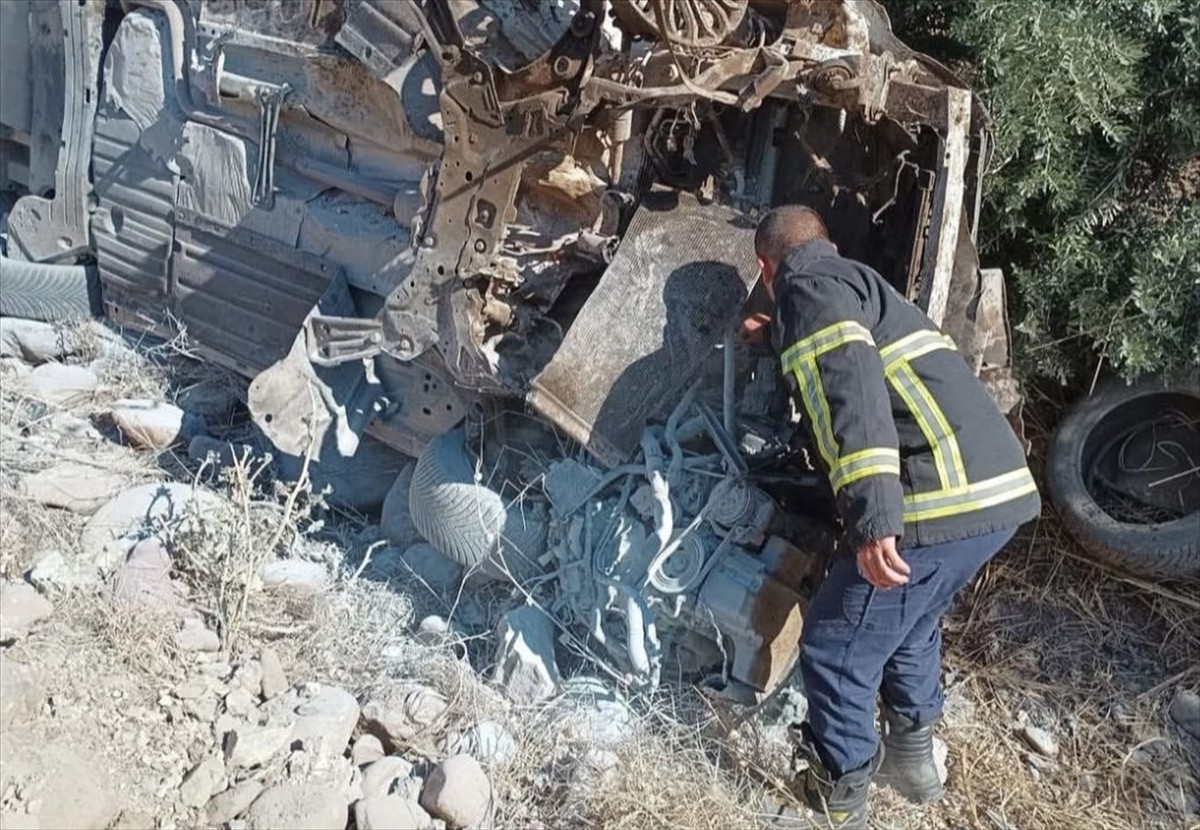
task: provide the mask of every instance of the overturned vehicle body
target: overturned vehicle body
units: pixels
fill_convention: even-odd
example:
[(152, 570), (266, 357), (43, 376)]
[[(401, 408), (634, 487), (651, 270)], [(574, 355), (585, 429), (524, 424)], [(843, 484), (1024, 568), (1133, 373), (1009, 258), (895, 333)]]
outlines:
[(842, 252), (869, 263), (952, 335), (964, 356), (1011, 408), (1001, 274), (979, 268), (974, 246), (990, 132), (983, 107), (944, 67), (902, 45), (874, 0), (234, 0), (67, 0), (2, 4), (5, 96), (0, 113), (0, 185), (20, 194), (8, 216), (6, 261), (47, 269), (94, 263), (104, 313), (125, 327), (166, 334), (183, 328), (196, 351), (245, 375), (253, 420), (280, 450), (320, 461), (370, 451), (372, 439), (419, 458), (410, 486), (413, 522), (441, 552), (488, 573), (513, 575), (594, 652), (634, 683), (652, 686), (664, 673), (717, 674), (758, 694), (777, 684), (794, 661), (804, 599), (832, 537), (830, 503), (811, 474), (775, 358), (733, 337), (740, 318), (756, 307), (753, 216), (775, 204), (804, 203), (821, 212)]

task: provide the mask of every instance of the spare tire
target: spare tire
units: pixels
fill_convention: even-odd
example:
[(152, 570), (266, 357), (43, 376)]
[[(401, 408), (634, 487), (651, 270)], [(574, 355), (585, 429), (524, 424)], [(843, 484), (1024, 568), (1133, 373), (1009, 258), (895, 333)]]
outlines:
[(82, 266), (24, 262), (0, 255), (0, 315), (51, 322), (83, 319), (100, 313), (98, 276), (93, 266)]
[(1092, 557), (1132, 573), (1161, 579), (1200, 575), (1200, 392), (1200, 386), (1194, 376), (1181, 383), (1165, 384), (1160, 380), (1144, 380), (1128, 387), (1118, 381), (1104, 386), (1078, 406), (1064, 419), (1052, 442), (1048, 474), (1049, 491), (1068, 528)]
[(431, 441), (419, 458), (412, 476), (409, 498), (412, 521), (422, 536), (437, 550), (470, 571), (474, 570), (494, 579), (507, 578), (507, 573), (521, 580), (541, 570), (536, 560), (544, 553), (547, 527), (544, 511), (532, 503), (524, 510), (520, 504), (506, 505), (500, 494), (475, 480), (475, 466), (466, 445), (464, 429), (458, 427)]

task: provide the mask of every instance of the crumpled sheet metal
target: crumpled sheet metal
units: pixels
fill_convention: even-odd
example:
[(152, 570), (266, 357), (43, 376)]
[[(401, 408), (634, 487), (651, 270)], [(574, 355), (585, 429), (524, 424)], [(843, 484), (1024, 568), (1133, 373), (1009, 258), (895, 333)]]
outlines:
[(636, 214), (612, 262), (572, 326), (551, 362), (534, 381), (530, 401), (533, 407), (572, 436), (609, 467), (620, 464), (634, 452), (649, 419), (661, 415), (693, 379), (735, 319), (757, 274), (750, 224), (735, 211), (718, 205), (702, 205), (691, 196), (671, 193), (648, 196)]

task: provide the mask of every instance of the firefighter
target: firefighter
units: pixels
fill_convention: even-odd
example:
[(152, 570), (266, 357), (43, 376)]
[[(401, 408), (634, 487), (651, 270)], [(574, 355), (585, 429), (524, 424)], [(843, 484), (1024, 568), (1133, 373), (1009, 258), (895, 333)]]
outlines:
[[(842, 546), (806, 613), (799, 666), (809, 703), (808, 719), (798, 728), (797, 754), (808, 762), (795, 784), (825, 827), (866, 827), (868, 785), (873, 778), (917, 802), (936, 801), (944, 792), (934, 763), (933, 734), (942, 712), (940, 620), (957, 594), (1012, 537), (1019, 526), (1038, 515), (1041, 502), (1018, 439), (950, 338), (871, 268), (840, 256), (818, 214), (802, 206), (783, 206), (766, 213), (757, 228), (755, 243), (765, 287), (776, 305), (768, 330), (805, 418), (819, 466), (828, 476), (844, 531)], [(881, 696), (882, 743), (875, 726), (876, 697)], [(766, 320), (747, 320), (745, 334), (752, 338)]]

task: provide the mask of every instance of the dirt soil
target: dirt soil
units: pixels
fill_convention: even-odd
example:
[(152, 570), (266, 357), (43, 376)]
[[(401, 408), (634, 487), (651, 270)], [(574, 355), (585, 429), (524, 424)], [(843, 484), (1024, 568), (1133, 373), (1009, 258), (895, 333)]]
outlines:
[[(788, 805), (786, 729), (771, 707), (752, 713), (724, 709), (689, 686), (667, 683), (655, 694), (612, 705), (568, 692), (523, 708), (510, 703), (493, 682), (495, 622), (522, 599), (514, 585), (445, 584), (412, 568), (382, 537), (377, 516), (333, 507), (303, 479), (289, 484), (250, 456), (218, 469), (187, 454), (189, 431), (240, 442), (251, 434), (241, 383), (191, 359), (185, 343), (131, 343), (93, 323), (55, 331), (52, 345), (0, 359), (0, 536), (2, 701), (0, 727), (0, 827), (190, 828), (195, 827), (731, 827), (804, 826), (802, 808), (789, 824), (773, 825), (767, 804)], [(940, 804), (914, 808), (886, 789), (872, 792), (872, 826), (892, 828), (1200, 828), (1200, 726), (1200, 585), (1150, 583), (1100, 569), (1064, 534), (1049, 506), (961, 597), (946, 625), (947, 715), (938, 733), (949, 747), (947, 795)], [(104, 524), (110, 501), (143, 485), (174, 483), (172, 514), (140, 502), (133, 515)], [(117, 417), (129, 398), (177, 405), (195, 418), (170, 420), (153, 435)], [(113, 539), (137, 522), (147, 538), (132, 548)], [(448, 621), (443, 634), (420, 624), (432, 614)], [(55, 364), (87, 369), (64, 379)]]

